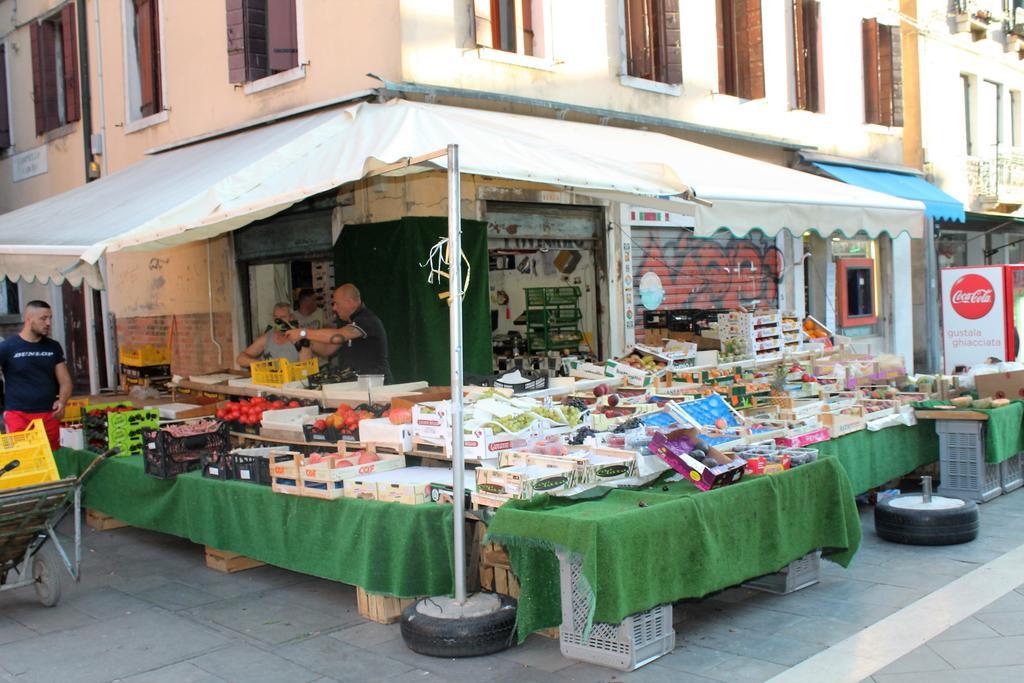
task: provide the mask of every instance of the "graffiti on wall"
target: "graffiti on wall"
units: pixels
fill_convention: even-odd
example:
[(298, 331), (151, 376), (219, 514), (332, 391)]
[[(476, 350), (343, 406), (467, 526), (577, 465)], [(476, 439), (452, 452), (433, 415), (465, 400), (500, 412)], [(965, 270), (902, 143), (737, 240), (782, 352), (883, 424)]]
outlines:
[(778, 305), (779, 281), (784, 268), (783, 256), (772, 239), (757, 235), (747, 238), (699, 238), (678, 230), (658, 230), (633, 231), (633, 270), (635, 283), (647, 272), (658, 274), (666, 294), (660, 309), (721, 309), (757, 305), (774, 307)]

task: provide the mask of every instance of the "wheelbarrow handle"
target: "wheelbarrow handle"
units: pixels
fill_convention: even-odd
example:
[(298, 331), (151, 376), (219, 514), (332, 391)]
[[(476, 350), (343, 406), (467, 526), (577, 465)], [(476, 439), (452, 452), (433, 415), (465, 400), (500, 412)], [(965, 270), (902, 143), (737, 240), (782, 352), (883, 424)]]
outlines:
[(80, 486), (92, 473), (95, 468), (109, 457), (117, 455), (120, 451), (120, 448), (114, 447), (98, 455), (88, 466), (77, 479), (75, 483), (76, 486)]

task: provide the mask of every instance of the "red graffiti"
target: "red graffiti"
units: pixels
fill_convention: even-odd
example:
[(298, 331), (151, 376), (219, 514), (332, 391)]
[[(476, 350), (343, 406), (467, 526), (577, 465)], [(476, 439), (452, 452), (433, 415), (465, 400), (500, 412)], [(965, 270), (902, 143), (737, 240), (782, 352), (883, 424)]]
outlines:
[[(672, 230), (659, 230), (635, 237), (634, 280), (637, 284), (644, 273), (653, 272), (660, 277), (666, 295), (660, 309), (722, 309), (756, 305), (774, 307), (778, 305), (778, 288), (783, 266), (783, 255), (771, 239), (759, 236), (744, 238), (699, 238)], [(638, 304), (637, 320), (643, 320), (642, 307)]]

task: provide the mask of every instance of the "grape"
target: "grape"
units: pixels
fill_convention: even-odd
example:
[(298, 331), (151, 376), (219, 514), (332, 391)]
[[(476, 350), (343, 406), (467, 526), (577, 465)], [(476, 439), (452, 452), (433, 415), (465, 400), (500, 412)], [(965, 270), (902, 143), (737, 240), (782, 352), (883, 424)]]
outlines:
[(568, 440), (569, 445), (582, 445), (586, 438), (594, 435), (595, 433), (590, 427), (582, 427), (576, 431)]
[(623, 423), (615, 427), (612, 431), (614, 433), (621, 433), (642, 427), (641, 421), (637, 417), (632, 417)]
[(571, 398), (563, 401), (563, 407), (572, 407), (576, 409), (579, 413), (585, 412), (588, 408), (587, 402), (580, 398)]
[(530, 412), (526, 412), (515, 415), (506, 417), (495, 417), (494, 421), (507, 431), (515, 433), (525, 429), (537, 419), (537, 415)]

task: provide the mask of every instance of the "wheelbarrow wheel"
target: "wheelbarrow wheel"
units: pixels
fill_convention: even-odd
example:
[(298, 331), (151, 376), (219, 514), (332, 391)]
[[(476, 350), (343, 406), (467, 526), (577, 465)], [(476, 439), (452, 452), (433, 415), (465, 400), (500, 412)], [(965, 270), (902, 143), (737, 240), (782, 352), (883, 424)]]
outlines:
[(62, 591), (61, 582), (63, 571), (63, 561), (51, 543), (47, 543), (32, 557), (32, 573), (36, 595), (42, 606), (53, 607), (60, 601)]

